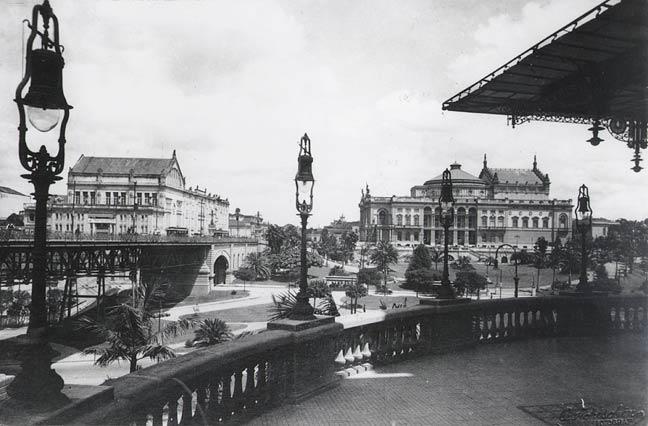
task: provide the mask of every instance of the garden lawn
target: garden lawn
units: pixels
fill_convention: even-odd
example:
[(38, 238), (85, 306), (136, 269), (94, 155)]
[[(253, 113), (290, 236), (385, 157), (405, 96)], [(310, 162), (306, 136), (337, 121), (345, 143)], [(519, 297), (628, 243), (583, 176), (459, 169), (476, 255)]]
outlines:
[(194, 296), (190, 296), (177, 303), (175, 306), (185, 306), (198, 304), (210, 302), (219, 301), (242, 298), (247, 296), (250, 294), (246, 291), (241, 291), (237, 290), (235, 294), (231, 294), (231, 290), (212, 290), (206, 295)]

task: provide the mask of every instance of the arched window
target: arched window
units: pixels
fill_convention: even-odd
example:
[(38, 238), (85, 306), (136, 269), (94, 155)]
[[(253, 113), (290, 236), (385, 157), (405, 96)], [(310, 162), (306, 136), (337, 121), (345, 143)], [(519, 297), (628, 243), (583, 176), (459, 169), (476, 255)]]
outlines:
[(408, 213), (406, 216), (405, 214), (405, 225), (407, 226), (411, 225), (411, 217)]
[(378, 215), (379, 226), (380, 225), (387, 225), (387, 215), (386, 211), (382, 210), (381, 210)]
[(542, 220), (542, 227), (544, 228), (548, 228), (549, 226), (549, 219), (548, 217), (544, 217)]
[(517, 228), (519, 226), (518, 221), (518, 217), (514, 216), (513, 218), (512, 216), (512, 226), (513, 228)]
[(567, 215), (563, 213), (559, 217), (559, 228), (567, 228)]
[(498, 216), (497, 221), (497, 226), (500, 227), (504, 227), (504, 217), (502, 216)]
[(397, 225), (402, 225), (403, 223), (403, 216), (400, 214), (399, 213), (396, 217), (397, 221)]
[(466, 226), (466, 213), (465, 208), (461, 207), (457, 209), (457, 227), (460, 228), (465, 228)]
[(523, 217), (522, 220), (522, 227), (524, 228), (528, 228), (529, 226), (529, 218), (527, 217)]
[(474, 208), (470, 208), (468, 212), (468, 227), (474, 230), (477, 226), (477, 210)]
[(533, 218), (532, 219), (532, 224), (533, 228), (538, 228), (539, 226), (539, 218), (535, 217)]
[(419, 226), (419, 215), (414, 215), (413, 218), (413, 225), (418, 226)]
[(424, 210), (424, 227), (431, 227), (432, 225), (432, 209), (429, 207), (425, 207)]
[(481, 219), (481, 226), (485, 227), (488, 226), (487, 221), (488, 220), (487, 216), (482, 216)]
[(441, 227), (441, 211), (439, 207), (436, 207), (435, 209), (434, 222), (434, 226), (437, 227)]
[(489, 221), (489, 226), (494, 227), (495, 225), (495, 216), (490, 216)]

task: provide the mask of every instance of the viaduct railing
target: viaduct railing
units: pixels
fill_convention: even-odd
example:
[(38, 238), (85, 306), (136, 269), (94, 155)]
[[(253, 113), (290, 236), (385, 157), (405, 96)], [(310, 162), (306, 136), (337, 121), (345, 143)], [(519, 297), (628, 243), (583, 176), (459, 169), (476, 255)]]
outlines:
[(640, 295), (616, 295), (592, 297), (562, 296), (474, 301), (463, 304), (440, 306), (421, 305), (385, 312), (383, 317), (345, 328), (338, 322), (300, 331), (271, 330), (210, 348), (205, 348), (116, 379), (110, 383), (114, 390), (114, 401), (91, 409), (80, 406), (64, 409), (47, 419), (45, 423), (100, 424), (205, 424), (239, 422), (275, 406), (296, 401), (335, 384), (341, 375), (368, 362), (375, 364), (400, 361), (414, 357), (477, 345), (548, 336), (604, 335), (648, 330), (648, 297)]

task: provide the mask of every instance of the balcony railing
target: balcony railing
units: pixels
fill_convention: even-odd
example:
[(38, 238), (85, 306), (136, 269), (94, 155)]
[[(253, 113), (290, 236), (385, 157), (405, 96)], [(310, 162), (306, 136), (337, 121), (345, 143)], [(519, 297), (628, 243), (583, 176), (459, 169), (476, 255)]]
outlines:
[(273, 330), (194, 352), (141, 370), (112, 381), (115, 399), (107, 404), (93, 409), (73, 408), (59, 412), (45, 423), (114, 424), (173, 424), (237, 422), (256, 415), (273, 406), (294, 401), (319, 389), (335, 384), (337, 376), (344, 375), (352, 369), (362, 369), (366, 363), (380, 364), (482, 344), (505, 342), (517, 339), (556, 336), (602, 335), (629, 332), (646, 332), (648, 328), (647, 314), (648, 300), (647, 296), (617, 295), (594, 297), (577, 297), (563, 296), (475, 301), (469, 303), (445, 306), (421, 305), (385, 312), (383, 318), (370, 320), (342, 329), (341, 324), (332, 324), (296, 332)]

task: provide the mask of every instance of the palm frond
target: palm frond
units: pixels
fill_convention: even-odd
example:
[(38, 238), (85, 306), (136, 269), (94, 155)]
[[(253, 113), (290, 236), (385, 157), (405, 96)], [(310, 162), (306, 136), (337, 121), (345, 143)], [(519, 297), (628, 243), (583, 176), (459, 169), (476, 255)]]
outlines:
[(158, 361), (166, 359), (175, 358), (175, 353), (168, 346), (156, 344), (153, 344), (145, 346), (141, 352), (141, 358), (149, 358)]

